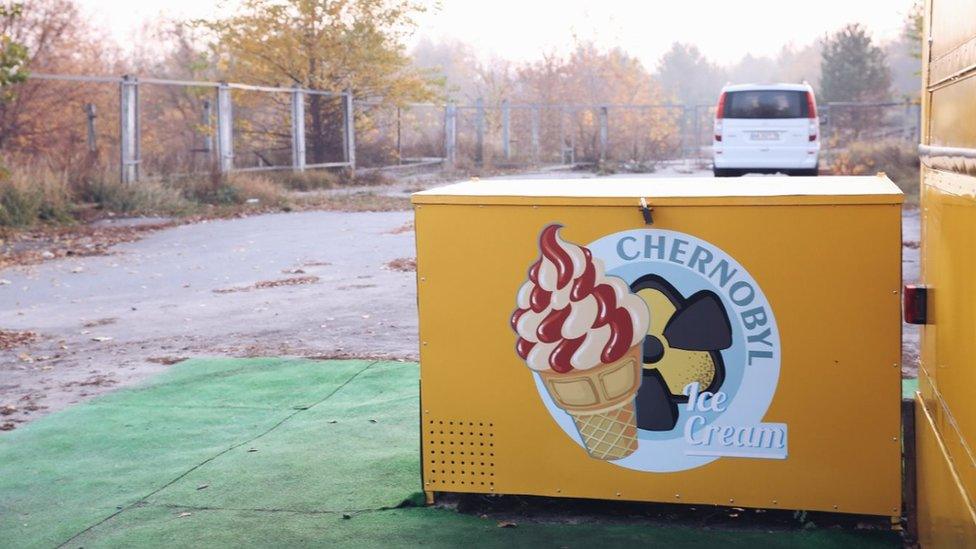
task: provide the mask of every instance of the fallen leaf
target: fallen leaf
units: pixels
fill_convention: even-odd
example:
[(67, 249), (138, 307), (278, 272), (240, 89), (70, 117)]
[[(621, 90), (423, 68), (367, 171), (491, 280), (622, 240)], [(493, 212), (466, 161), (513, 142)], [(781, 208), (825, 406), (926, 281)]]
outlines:
[(516, 522), (512, 521), (500, 521), (497, 523), (497, 527), (502, 528), (515, 528), (518, 526)]
[(99, 342), (104, 342), (111, 341), (113, 338), (110, 336), (96, 336), (91, 338), (92, 341)]
[(188, 512), (182, 512), (178, 514), (178, 517), (181, 518), (188, 517), (192, 515), (192, 513)]
[(201, 490), (205, 489), (209, 487), (209, 484), (201, 484), (195, 489), (200, 490)]

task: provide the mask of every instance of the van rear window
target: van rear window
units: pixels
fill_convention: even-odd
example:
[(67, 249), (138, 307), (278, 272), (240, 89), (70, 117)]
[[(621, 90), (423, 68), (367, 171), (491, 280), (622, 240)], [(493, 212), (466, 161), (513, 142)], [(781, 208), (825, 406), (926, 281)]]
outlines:
[(741, 91), (727, 92), (723, 113), (725, 118), (754, 119), (769, 119), (804, 118), (808, 117), (808, 108), (805, 91), (774, 90), (750, 90)]

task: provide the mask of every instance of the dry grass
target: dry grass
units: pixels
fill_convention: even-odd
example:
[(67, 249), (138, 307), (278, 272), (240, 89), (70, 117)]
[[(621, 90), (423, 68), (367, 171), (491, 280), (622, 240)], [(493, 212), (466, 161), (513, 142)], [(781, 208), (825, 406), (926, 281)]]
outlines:
[(295, 204), (305, 209), (315, 209), (339, 211), (356, 212), (399, 211), (409, 210), (411, 206), (409, 197), (391, 196), (370, 192), (351, 193), (330, 195), (320, 195), (305, 197)]
[(0, 171), (0, 227), (28, 227), (39, 221), (54, 222), (66, 222), (72, 219), (72, 194), (67, 175), (38, 165), (29, 165), (23, 168)]
[(875, 142), (861, 141), (853, 143), (845, 149), (833, 156), (828, 167), (832, 175), (873, 175), (882, 171), (905, 193), (907, 202), (917, 202), (919, 191), (919, 160), (916, 148), (910, 144), (896, 140), (888, 140)]

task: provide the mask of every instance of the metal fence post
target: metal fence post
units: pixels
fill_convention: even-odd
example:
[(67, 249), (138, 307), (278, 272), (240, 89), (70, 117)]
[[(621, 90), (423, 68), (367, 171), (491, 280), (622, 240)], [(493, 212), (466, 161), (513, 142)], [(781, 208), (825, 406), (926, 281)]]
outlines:
[(356, 168), (355, 130), (354, 106), (352, 90), (346, 90), (343, 95), (345, 116), (344, 115), (345, 141), (345, 161), (349, 164), (349, 168), (354, 171)]
[(120, 165), (121, 169), (120, 178), (122, 183), (127, 184), (137, 181), (139, 176), (140, 146), (140, 136), (138, 100), (138, 80), (130, 75), (124, 75), (120, 84)]
[(561, 164), (567, 164), (567, 147), (565, 134), (566, 126), (566, 106), (560, 106), (559, 111), (559, 132), (560, 160)]
[(291, 95), (291, 134), (292, 156), (292, 167), (294, 171), (301, 172), (305, 170), (306, 160), (305, 131), (305, 95), (304, 91), (300, 86), (295, 85)]
[(510, 160), (511, 156), (510, 123), (510, 107), (508, 99), (502, 101), (501, 105), (502, 125), (502, 136), (503, 156), (506, 161)]
[(607, 158), (608, 140), (608, 107), (603, 106), (599, 108), (599, 159), (601, 163), (605, 162)]
[(230, 88), (226, 82), (218, 84), (217, 93), (217, 146), (219, 171), (226, 174), (233, 170), (234, 161), (233, 138), (233, 118)]
[(540, 160), (540, 108), (533, 104), (531, 112), (531, 130), (532, 152), (532, 159), (533, 163), (538, 164)]
[(213, 134), (212, 129), (213, 125), (212, 116), (212, 102), (208, 99), (204, 99), (202, 103), (201, 122), (201, 126), (204, 130), (204, 138), (202, 151), (207, 154), (208, 159), (212, 161), (213, 143)]
[(402, 127), (401, 118), (402, 114), (401, 109), (398, 105), (396, 108), (396, 155), (397, 165), (400, 165), (402, 162)]
[(484, 160), (485, 113), (484, 103), (483, 99), (479, 97), (476, 101), (476, 121), (475, 119), (476, 131), (475, 162), (478, 167), (483, 166)]
[(450, 168), (455, 167), (456, 157), (456, 105), (453, 103), (448, 103), (445, 107), (445, 120), (444, 124), (445, 140), (445, 165)]
[(84, 107), (84, 111), (86, 115), (87, 141), (88, 151), (91, 153), (97, 153), (96, 130), (95, 126), (96, 110), (96, 106), (92, 103), (87, 103)]

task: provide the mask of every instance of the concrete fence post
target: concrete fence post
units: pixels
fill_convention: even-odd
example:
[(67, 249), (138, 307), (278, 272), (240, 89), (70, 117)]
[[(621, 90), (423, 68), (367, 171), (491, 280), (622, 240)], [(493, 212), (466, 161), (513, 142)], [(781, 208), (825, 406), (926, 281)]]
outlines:
[(292, 157), (292, 167), (294, 171), (304, 172), (306, 163), (305, 120), (305, 92), (300, 86), (296, 85), (291, 93), (291, 135)]
[(453, 103), (448, 103), (445, 107), (445, 120), (444, 124), (445, 140), (444, 150), (445, 154), (444, 162), (447, 167), (452, 168), (456, 165), (456, 105)]
[(532, 162), (537, 165), (540, 161), (540, 120), (541, 116), (540, 109), (537, 105), (533, 105), (531, 112), (531, 135), (532, 157)]
[(355, 171), (356, 167), (355, 125), (355, 117), (353, 95), (351, 90), (346, 90), (343, 95), (344, 107), (345, 114), (344, 119), (345, 149), (345, 160), (348, 164), (350, 170)]
[(217, 142), (218, 166), (220, 173), (226, 174), (232, 172), (234, 165), (232, 97), (231, 99), (230, 88), (227, 83), (219, 83), (217, 90)]
[(511, 155), (510, 114), (511, 113), (509, 101), (507, 99), (502, 101), (501, 105), (502, 127), (502, 136), (503, 156), (506, 161), (510, 161)]
[(599, 159), (601, 163), (605, 162), (607, 158), (608, 142), (608, 107), (603, 106), (599, 108)]
[(475, 114), (476, 137), (475, 152), (475, 162), (478, 167), (483, 166), (484, 160), (484, 148), (485, 126), (485, 111), (483, 98), (478, 97), (476, 101)]
[(128, 184), (137, 181), (139, 177), (140, 147), (140, 138), (138, 88), (138, 80), (130, 75), (124, 75), (120, 84), (120, 164), (121, 170), (120, 177), (122, 184)]

